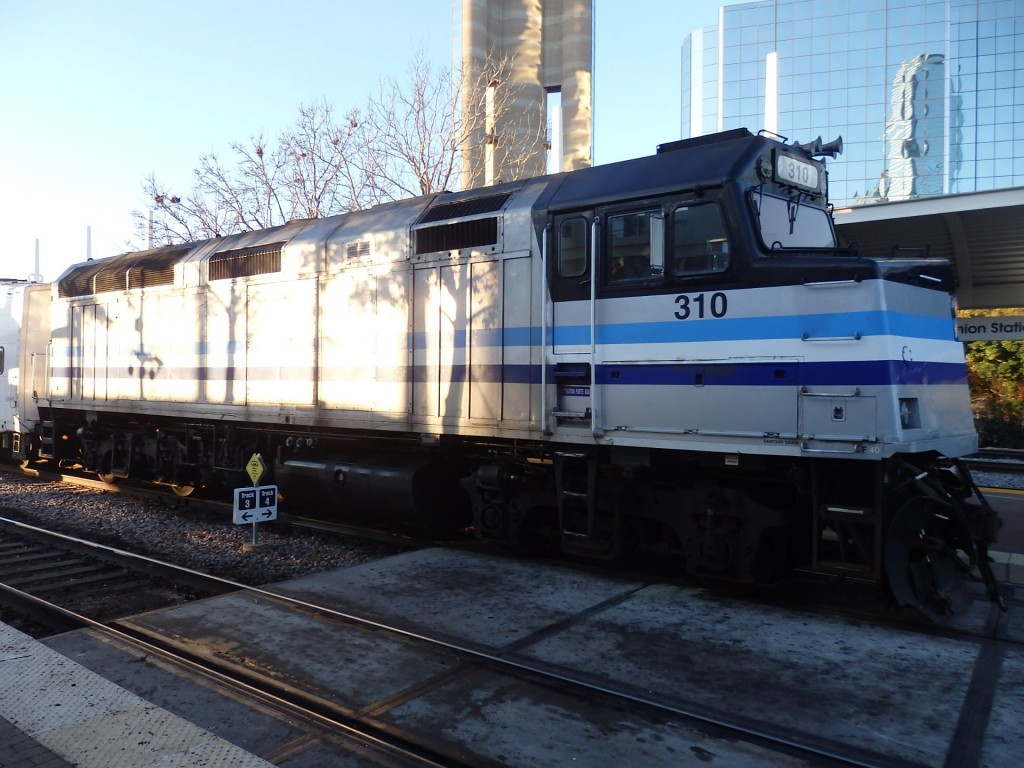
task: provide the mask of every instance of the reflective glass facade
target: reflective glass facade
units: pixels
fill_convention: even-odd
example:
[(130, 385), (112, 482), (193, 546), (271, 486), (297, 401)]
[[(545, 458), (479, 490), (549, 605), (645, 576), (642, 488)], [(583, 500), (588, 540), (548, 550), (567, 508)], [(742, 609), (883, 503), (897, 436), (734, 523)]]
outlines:
[(829, 162), (831, 199), (841, 206), (942, 194), (1024, 186), (1024, 0), (764, 0), (722, 7), (717, 25), (693, 32), (684, 42), (682, 61), (682, 134), (683, 138), (738, 127), (771, 130), (794, 141), (807, 142), (820, 135), (826, 143), (842, 135), (844, 153)]

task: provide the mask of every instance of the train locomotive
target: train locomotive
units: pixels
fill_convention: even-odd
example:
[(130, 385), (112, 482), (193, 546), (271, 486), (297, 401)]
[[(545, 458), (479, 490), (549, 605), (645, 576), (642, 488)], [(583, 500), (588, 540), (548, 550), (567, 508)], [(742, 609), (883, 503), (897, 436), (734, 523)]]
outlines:
[(838, 243), (828, 204), (825, 159), (842, 144), (798, 143), (741, 129), (664, 145), (649, 157), (456, 193), (440, 193), (335, 216), (76, 264), (51, 285), (25, 285), (12, 449), (20, 460), (76, 464), (110, 481), (129, 476), (167, 485), (183, 495), (202, 487), (248, 485), (242, 470), (253, 452), (262, 455), (285, 503), (309, 499), (348, 515), (360, 510), (403, 524), (466, 528), (510, 551), (546, 543), (576, 556), (609, 559), (639, 551), (679, 558), (691, 575), (749, 583), (771, 582), (794, 566), (875, 579), (897, 603), (941, 620), (965, 604), (962, 576), (977, 568), (998, 600), (986, 552), (1001, 524), (958, 459), (977, 450), (961, 343), (954, 338), (952, 264), (924, 253), (868, 255)]

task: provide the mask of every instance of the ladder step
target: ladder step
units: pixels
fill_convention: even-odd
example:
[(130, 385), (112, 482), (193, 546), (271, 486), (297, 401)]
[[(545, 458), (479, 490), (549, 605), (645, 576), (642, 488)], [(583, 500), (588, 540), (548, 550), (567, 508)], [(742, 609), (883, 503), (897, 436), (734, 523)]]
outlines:
[(559, 524), (563, 537), (570, 537), (576, 540), (591, 538), (594, 534), (597, 502), (597, 469), (596, 458), (584, 452), (555, 452), (556, 486), (558, 498)]
[(42, 458), (54, 458), (55, 437), (54, 422), (51, 420), (40, 420), (40, 432), (39, 455)]

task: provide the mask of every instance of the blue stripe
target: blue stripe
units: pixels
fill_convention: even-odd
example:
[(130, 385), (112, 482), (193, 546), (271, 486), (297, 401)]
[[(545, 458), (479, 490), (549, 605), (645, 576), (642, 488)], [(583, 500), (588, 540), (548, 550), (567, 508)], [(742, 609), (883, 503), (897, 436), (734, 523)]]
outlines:
[[(890, 335), (949, 341), (955, 340), (953, 320), (906, 313), (870, 311), (862, 312), (729, 319), (673, 320), (635, 323), (599, 324), (597, 328), (597, 344), (679, 343), (717, 341), (795, 339), (808, 338)], [(532, 326), (452, 331), (454, 348), (537, 347), (541, 341), (541, 328)], [(590, 325), (558, 325), (548, 329), (549, 343), (567, 346), (590, 345)], [(245, 342), (229, 340), (218, 343), (219, 351), (206, 341), (197, 343), (197, 354), (236, 354)], [(437, 347), (437, 334), (419, 331), (409, 334), (413, 349), (422, 350)], [(69, 348), (74, 359), (81, 357), (81, 348), (76, 345)]]
[[(729, 319), (677, 320), (633, 323), (599, 324), (597, 328), (597, 343), (605, 345), (657, 343), (677, 343), (719, 341), (851, 337), (858, 334), (863, 337), (888, 335), (948, 341), (955, 341), (953, 319), (923, 316), (910, 313), (867, 311), (860, 312)], [(466, 348), (468, 336), (474, 347), (518, 347), (539, 346), (541, 328), (525, 326), (500, 329), (453, 332), (454, 348)], [(556, 345), (567, 346), (590, 345), (590, 325), (557, 325), (548, 331)], [(413, 349), (426, 349), (437, 345), (436, 335), (423, 332), (411, 334)]]
[[(597, 344), (622, 344), (791, 339), (889, 335), (954, 341), (954, 322), (949, 319), (894, 312), (856, 312), (845, 313), (749, 318), (697, 320), (599, 325), (597, 329)], [(555, 327), (554, 342), (560, 345), (589, 345), (590, 331), (588, 325)]]

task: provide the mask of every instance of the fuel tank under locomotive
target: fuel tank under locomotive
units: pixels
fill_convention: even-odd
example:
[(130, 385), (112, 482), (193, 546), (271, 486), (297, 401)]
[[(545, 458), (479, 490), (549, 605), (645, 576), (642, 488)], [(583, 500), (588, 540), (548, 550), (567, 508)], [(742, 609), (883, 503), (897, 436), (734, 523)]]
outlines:
[(458, 487), (455, 463), (440, 455), (385, 453), (377, 453), (358, 457), (284, 457), (274, 464), (274, 476), (280, 492), (286, 501), (314, 504), (321, 507), (326, 503), (346, 512), (442, 532), (456, 530), (469, 524), (471, 519), (468, 497)]
[(251, 430), (194, 423), (184, 428), (163, 422), (133, 423), (115, 420), (82, 424), (73, 414), (55, 413), (55, 432), (76, 438), (58, 441), (62, 452), (53, 458), (80, 462), (84, 468), (111, 479), (131, 477), (180, 488), (245, 484), (244, 463), (254, 453), (276, 457), (262, 482), (275, 484), (293, 510), (304, 505), (314, 510), (388, 521), (446, 534), (468, 525), (472, 521), (468, 498), (459, 485), (458, 462), (442, 451), (394, 450), (379, 446), (352, 451), (296, 449), (292, 441), (282, 438), (278, 448), (274, 448), (274, 439)]

